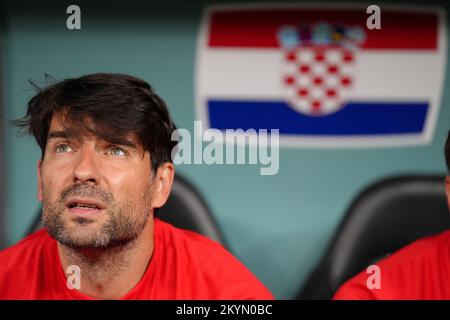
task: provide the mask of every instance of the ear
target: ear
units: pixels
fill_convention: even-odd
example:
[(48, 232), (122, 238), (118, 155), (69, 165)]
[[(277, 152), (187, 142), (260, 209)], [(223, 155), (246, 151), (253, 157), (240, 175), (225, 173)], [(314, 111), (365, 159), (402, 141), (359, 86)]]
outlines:
[(174, 176), (174, 167), (172, 163), (166, 162), (159, 167), (154, 178), (154, 190), (152, 202), (152, 207), (157, 208), (162, 207), (166, 202), (170, 194), (173, 182)]
[(38, 192), (37, 196), (39, 201), (42, 202), (43, 198), (42, 191), (42, 185), (41, 170), (42, 160), (38, 160), (37, 166), (38, 176)]

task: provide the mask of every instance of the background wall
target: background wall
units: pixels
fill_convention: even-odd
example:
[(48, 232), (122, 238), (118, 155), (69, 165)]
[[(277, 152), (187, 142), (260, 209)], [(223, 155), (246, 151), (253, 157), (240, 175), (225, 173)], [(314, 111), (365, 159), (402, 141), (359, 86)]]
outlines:
[[(350, 202), (363, 187), (383, 177), (405, 173), (445, 173), (443, 146), (450, 123), (450, 84), (446, 82), (437, 126), (432, 143), (428, 146), (378, 149), (342, 149), (336, 150), (280, 149), (280, 170), (276, 176), (260, 176), (258, 166), (236, 166), (180, 165), (177, 170), (192, 181), (204, 195), (226, 236), (234, 253), (273, 291), (277, 298), (292, 298), (320, 258)], [(31, 79), (38, 84), (45, 85), (44, 74), (48, 73), (57, 80), (97, 72), (113, 72), (126, 73), (146, 79), (166, 101), (178, 127), (192, 129), (195, 117), (193, 84), (196, 38), (204, 3), (159, 1), (155, 4), (129, 0), (125, 2), (100, 2), (76, 1), (82, 11), (82, 31), (69, 31), (66, 27), (66, 7), (72, 3), (62, 1), (53, 3), (41, 1), (30, 3), (21, 0), (3, 4), (4, 26), (2, 43), (4, 94), (4, 122), (24, 115), (26, 103), (34, 93), (27, 81)], [(21, 239), (34, 218), (39, 204), (36, 198), (37, 187), (36, 164), (41, 152), (31, 138), (18, 137), (15, 129), (8, 127), (5, 131), (6, 192), (7, 244), (11, 245)]]

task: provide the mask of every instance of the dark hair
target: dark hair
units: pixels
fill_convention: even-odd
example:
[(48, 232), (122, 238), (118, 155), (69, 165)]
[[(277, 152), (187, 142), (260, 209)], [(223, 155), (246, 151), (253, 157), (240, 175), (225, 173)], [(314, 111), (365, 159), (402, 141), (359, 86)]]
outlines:
[(154, 173), (163, 162), (172, 162), (171, 153), (177, 142), (171, 140), (172, 133), (176, 128), (170, 117), (166, 104), (153, 90), (147, 82), (131, 76), (120, 74), (98, 73), (71, 79), (67, 79), (49, 86), (45, 89), (41, 89), (31, 82), (38, 92), (28, 103), (26, 116), (13, 122), (13, 124), (27, 131), (34, 136), (42, 151), (42, 159), (44, 157), (51, 120), (54, 114), (64, 115), (64, 126), (77, 129), (84, 129), (105, 140), (115, 143), (123, 141), (124, 137), (132, 133), (136, 134), (145, 151), (149, 151)]

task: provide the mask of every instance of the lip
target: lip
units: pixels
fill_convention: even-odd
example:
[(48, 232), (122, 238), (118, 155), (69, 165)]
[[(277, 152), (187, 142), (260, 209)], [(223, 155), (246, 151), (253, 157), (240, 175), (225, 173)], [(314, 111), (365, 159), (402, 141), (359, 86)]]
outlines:
[[(85, 198), (75, 197), (77, 198), (72, 198), (68, 199), (65, 203), (66, 207), (71, 213), (79, 215), (88, 215), (97, 214), (101, 212), (105, 207), (105, 205), (101, 202), (97, 200), (89, 198)], [(73, 206), (77, 204), (79, 204), (89, 206), (95, 206), (95, 208), (87, 208), (75, 207)]]

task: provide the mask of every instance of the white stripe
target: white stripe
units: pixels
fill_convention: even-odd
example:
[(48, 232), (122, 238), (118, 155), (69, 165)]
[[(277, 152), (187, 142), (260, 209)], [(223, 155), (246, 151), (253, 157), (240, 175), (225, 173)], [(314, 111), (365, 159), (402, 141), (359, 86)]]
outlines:
[[(351, 95), (351, 100), (397, 101), (428, 101), (437, 94), (441, 79), (438, 75), (442, 73), (442, 64), (436, 51), (416, 51), (408, 50), (396, 51), (365, 50), (358, 52), (353, 76), (354, 84)], [(282, 80), (282, 73), (285, 68), (281, 50), (271, 49), (210, 49), (202, 51), (198, 72), (198, 88), (200, 97), (213, 98), (258, 99), (258, 100), (269, 99), (283, 100), (286, 95)]]

